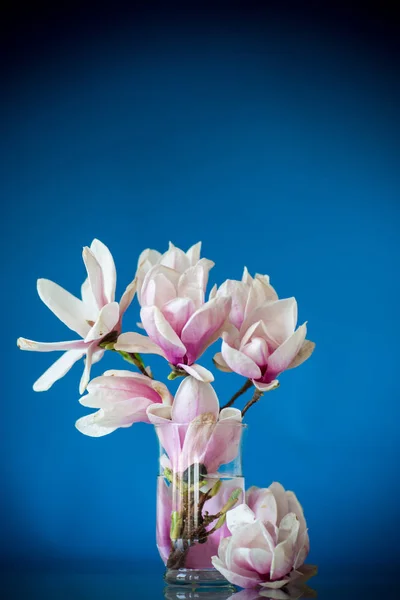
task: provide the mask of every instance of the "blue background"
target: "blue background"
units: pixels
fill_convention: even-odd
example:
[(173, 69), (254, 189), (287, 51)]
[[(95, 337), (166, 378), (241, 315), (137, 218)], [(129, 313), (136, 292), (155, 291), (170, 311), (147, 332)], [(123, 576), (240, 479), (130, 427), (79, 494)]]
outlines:
[[(243, 267), (269, 274), (281, 297), (295, 295), (300, 306), (300, 322), (309, 321), (309, 336), (317, 345), (313, 358), (299, 369), (282, 375), (280, 389), (266, 397), (247, 414), (250, 428), (245, 451), (245, 471), (248, 485), (268, 486), (274, 479), (296, 492), (305, 509), (311, 536), (311, 561), (323, 568), (393, 568), (399, 563), (397, 520), (400, 483), (399, 479), (398, 278), (399, 248), (398, 91), (395, 64), (386, 51), (362, 36), (313, 23), (232, 15), (228, 18), (173, 20), (144, 19), (78, 31), (76, 36), (57, 38), (9, 67), (1, 100), (2, 124), (1, 196), (3, 200), (0, 242), (2, 255), (2, 390), (0, 432), (0, 556), (7, 563), (54, 561), (135, 561), (139, 556), (159, 566), (154, 536), (157, 445), (153, 429), (141, 424), (100, 439), (85, 438), (74, 429), (74, 421), (87, 411), (78, 404), (79, 364), (47, 393), (35, 394), (31, 385), (58, 355), (19, 352), (14, 342), (19, 335), (48, 342), (74, 337), (37, 298), (36, 278), (48, 277), (77, 295), (84, 275), (80, 249), (96, 236), (110, 247), (117, 265), (119, 294), (133, 277), (138, 255), (145, 246), (165, 250), (169, 240), (184, 248), (203, 239), (203, 255), (216, 261), (210, 284), (241, 276)], [(215, 387), (223, 403), (242, 384), (238, 375), (217, 374)], [(93, 376), (127, 363), (108, 355), (92, 371)], [(133, 330), (139, 312), (135, 300), (125, 320), (125, 329)], [(167, 367), (158, 358), (150, 360), (158, 379), (167, 376)], [(215, 347), (201, 361), (209, 367)]]

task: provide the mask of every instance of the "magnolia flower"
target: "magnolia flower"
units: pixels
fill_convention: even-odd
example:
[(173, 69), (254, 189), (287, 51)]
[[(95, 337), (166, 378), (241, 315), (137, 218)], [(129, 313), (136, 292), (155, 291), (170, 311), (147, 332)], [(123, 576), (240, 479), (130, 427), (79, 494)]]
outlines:
[(87, 278), (82, 285), (81, 292), (82, 299), (77, 298), (52, 281), (45, 279), (38, 279), (37, 286), (39, 297), (56, 316), (72, 330), (78, 334), (82, 339), (70, 341), (45, 343), (19, 338), (16, 343), (23, 350), (45, 352), (64, 351), (63, 355), (34, 383), (33, 390), (38, 391), (48, 390), (54, 382), (63, 377), (80, 358), (86, 357), (84, 370), (80, 383), (80, 394), (84, 392), (89, 381), (91, 365), (102, 358), (104, 351), (100, 346), (101, 342), (113, 332), (116, 336), (120, 333), (122, 317), (131, 302), (136, 290), (136, 281), (132, 282), (123, 295), (119, 303), (115, 302), (116, 272), (114, 261), (109, 249), (101, 242), (95, 238), (90, 247), (83, 248), (83, 258), (87, 273)]
[(306, 322), (296, 330), (297, 318), (297, 303), (295, 298), (278, 300), (275, 292), (269, 283), (268, 277), (257, 275), (255, 279), (251, 278), (246, 269), (242, 281), (227, 281), (216, 293), (216, 299), (219, 293), (223, 295), (229, 293), (232, 298), (232, 306), (230, 314), (230, 323), (223, 335), (221, 352), (214, 356), (215, 365), (222, 370), (235, 372), (252, 380), (255, 386), (262, 392), (278, 386), (277, 377), (287, 369), (296, 367), (309, 358), (315, 346), (313, 342), (306, 340)]
[(115, 347), (118, 350), (136, 353), (147, 353), (158, 354), (165, 357), (173, 366), (192, 365), (203, 352), (220, 336), (230, 309), (231, 299), (223, 295), (205, 302), (205, 294), (209, 272), (215, 263), (207, 259), (199, 259), (200, 243), (192, 247), (186, 254), (171, 244), (169, 250), (162, 256), (150, 249), (141, 254), (137, 276), (138, 286), (138, 298), (141, 305), (141, 319), (142, 325), (149, 337), (136, 333), (125, 333), (120, 336)]
[(265, 588), (278, 589), (297, 581), (304, 580), (315, 573), (315, 568), (303, 565), (309, 551), (309, 540), (303, 511), (294, 493), (287, 491), (278, 483), (274, 483), (267, 489), (250, 488), (246, 495), (247, 505), (243, 504), (227, 512), (227, 527), (232, 535), (221, 541), (217, 556), (212, 557), (212, 565), (233, 584), (245, 588), (261, 586)]
[(192, 465), (204, 465), (209, 473), (215, 472), (221, 464), (227, 464), (237, 457), (241, 434), (241, 412), (234, 408), (227, 408), (219, 411), (219, 402), (216, 394), (210, 383), (213, 379), (212, 373), (203, 368), (199, 368), (195, 376), (186, 377), (181, 383), (175, 396), (172, 406), (154, 405), (148, 407), (147, 414), (151, 423), (157, 426), (157, 433), (161, 444), (166, 452), (172, 469), (177, 472), (182, 472)]
[(100, 437), (113, 432), (118, 428), (129, 427), (136, 422), (150, 422), (146, 412), (149, 406), (156, 405), (171, 405), (172, 398), (166, 386), (162, 383), (140, 374), (124, 370), (110, 370), (90, 382), (87, 389), (88, 393), (80, 399), (80, 403), (86, 407), (99, 409), (98, 411), (79, 419), (76, 423), (76, 427), (81, 433), (93, 437)]

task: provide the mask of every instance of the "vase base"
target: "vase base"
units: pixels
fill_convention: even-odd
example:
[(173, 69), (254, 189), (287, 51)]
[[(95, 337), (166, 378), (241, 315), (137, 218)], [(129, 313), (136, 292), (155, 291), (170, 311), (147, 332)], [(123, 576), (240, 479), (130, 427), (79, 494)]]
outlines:
[(199, 569), (182, 568), (178, 569), (167, 569), (164, 576), (164, 580), (169, 584), (176, 585), (188, 585), (196, 587), (198, 586), (205, 587), (230, 587), (234, 589), (232, 585), (215, 569), (211, 568)]

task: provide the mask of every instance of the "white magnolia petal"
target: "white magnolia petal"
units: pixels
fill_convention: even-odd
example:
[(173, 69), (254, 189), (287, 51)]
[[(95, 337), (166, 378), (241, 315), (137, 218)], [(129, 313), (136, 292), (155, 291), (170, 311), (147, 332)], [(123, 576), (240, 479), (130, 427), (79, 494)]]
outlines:
[(75, 424), (76, 429), (85, 435), (92, 437), (101, 437), (109, 434), (113, 432), (118, 428), (117, 426), (109, 427), (102, 425), (102, 420), (105, 414), (103, 409), (100, 409), (99, 411), (83, 417), (77, 420)]
[(223, 408), (220, 412), (219, 417), (219, 421), (223, 421), (224, 420), (229, 419), (240, 422), (242, 421), (242, 414), (240, 410), (236, 408), (232, 407), (226, 407), (228, 408)]
[(296, 356), (301, 348), (307, 332), (306, 324), (303, 324), (282, 344), (271, 354), (268, 360), (268, 373), (270, 374), (277, 375), (285, 370), (290, 364)]
[(47, 391), (55, 382), (61, 378), (70, 370), (74, 363), (84, 356), (86, 349), (80, 350), (69, 350), (66, 352), (48, 368), (39, 379), (34, 383), (33, 387), (34, 391)]
[(213, 416), (216, 421), (219, 413), (219, 403), (218, 398), (213, 388), (210, 383), (204, 383), (196, 378), (189, 376), (182, 381), (176, 393), (172, 408), (172, 420), (177, 423), (188, 423), (200, 415), (207, 413)]
[(208, 300), (211, 300), (215, 298), (217, 294), (217, 290), (218, 290), (217, 284), (214, 284), (210, 291)]
[(175, 297), (166, 303), (161, 310), (166, 319), (179, 337), (183, 328), (195, 310), (195, 304), (191, 298)]
[(242, 277), (242, 282), (248, 285), (249, 285), (252, 283), (253, 279), (248, 270), (246, 266), (245, 265)]
[(274, 341), (277, 346), (283, 343), (294, 332), (297, 321), (297, 303), (294, 297), (291, 298), (268, 302), (253, 311), (244, 321), (240, 332), (244, 334), (251, 325), (257, 321), (263, 321), (271, 341)]
[(116, 270), (113, 257), (107, 246), (98, 239), (94, 239), (91, 244), (90, 248), (102, 270), (103, 278), (104, 292), (107, 302), (114, 302), (115, 298), (116, 278)]
[(162, 348), (171, 363), (176, 364), (181, 361), (181, 360), (186, 353), (186, 348), (179, 337), (165, 318), (161, 311), (155, 306), (143, 307), (141, 310), (141, 319), (146, 331), (153, 341)]
[(90, 330), (85, 339), (85, 342), (90, 342), (95, 340), (99, 340), (109, 333), (113, 331), (119, 320), (119, 305), (117, 302), (113, 302), (105, 305), (100, 311), (97, 319), (93, 326)]
[(212, 373), (207, 369), (198, 364), (194, 364), (190, 366), (180, 363), (176, 366), (186, 371), (189, 375), (202, 382), (206, 383), (210, 383), (214, 381), (214, 377)]
[(168, 421), (171, 421), (172, 417), (172, 407), (170, 406), (158, 404), (153, 404), (147, 408), (147, 414), (151, 423), (155, 424), (164, 423)]
[(256, 521), (256, 518), (253, 511), (245, 504), (241, 504), (227, 512), (226, 520), (227, 526), (229, 530), (232, 534), (236, 531), (243, 527)]
[(200, 260), (202, 242), (200, 241), (189, 248), (186, 254), (189, 260), (190, 265), (193, 266)]
[(86, 278), (81, 287), (81, 294), (82, 300), (85, 304), (86, 318), (87, 320), (94, 321), (96, 320), (98, 312), (98, 308), (91, 289), (90, 283), (88, 278)]
[(37, 289), (39, 296), (44, 303), (64, 324), (84, 338), (88, 332), (91, 326), (86, 322), (90, 316), (87, 309), (82, 301), (74, 296), (57, 284), (47, 279), (39, 279), (37, 282)]
[(273, 494), (275, 498), (277, 506), (277, 524), (279, 525), (284, 516), (289, 512), (289, 507), (288, 498), (285, 491), (284, 487), (278, 482), (274, 482), (268, 487)]
[(59, 342), (39, 342), (20, 337), (17, 339), (17, 343), (18, 347), (22, 350), (29, 351), (48, 352), (55, 351), (65, 351), (73, 349), (85, 349), (87, 345), (84, 340), (63, 341)]
[(127, 287), (124, 292), (121, 298), (119, 303), (120, 311), (120, 317), (122, 318), (123, 314), (125, 313), (127, 309), (130, 305), (134, 297), (137, 290), (137, 279), (135, 278)]
[(90, 376), (91, 368), (93, 361), (93, 355), (97, 347), (96, 343), (92, 343), (87, 349), (86, 354), (84, 371), (83, 372), (80, 382), (79, 390), (80, 394), (83, 394), (90, 380)]
[(181, 273), (190, 267), (190, 262), (188, 256), (179, 248), (175, 246), (170, 241), (168, 251), (164, 253), (160, 260), (160, 264), (175, 270)]
[(134, 332), (128, 332), (120, 335), (114, 347), (116, 351), (121, 351), (133, 353), (152, 354), (156, 354), (165, 357), (163, 350), (147, 336)]
[(82, 255), (87, 272), (94, 299), (99, 310), (108, 303), (104, 290), (104, 281), (102, 269), (97, 259), (89, 247), (84, 247)]
[(280, 384), (278, 380), (273, 380), (273, 381), (269, 383), (265, 383), (253, 380), (254, 385), (259, 391), (264, 392), (268, 392), (278, 388)]
[(229, 367), (235, 372), (245, 377), (252, 379), (259, 379), (262, 374), (260, 369), (256, 363), (242, 352), (232, 347), (223, 339), (221, 351), (222, 356)]

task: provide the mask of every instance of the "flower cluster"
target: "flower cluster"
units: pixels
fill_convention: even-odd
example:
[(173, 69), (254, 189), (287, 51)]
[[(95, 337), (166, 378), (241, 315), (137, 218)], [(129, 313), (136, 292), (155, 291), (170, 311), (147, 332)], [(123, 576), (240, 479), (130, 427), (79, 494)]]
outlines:
[[(40, 352), (63, 351), (61, 355), (34, 384), (34, 391), (46, 391), (80, 359), (84, 357), (84, 367), (79, 387), (81, 405), (97, 410), (75, 422), (77, 429), (85, 435), (99, 437), (138, 422), (146, 422), (155, 426), (162, 448), (163, 481), (159, 490), (161, 520), (157, 527), (158, 548), (168, 567), (177, 568), (209, 560), (230, 581), (245, 588), (260, 586), (277, 589), (305, 576), (308, 571), (302, 566), (308, 552), (308, 537), (302, 510), (295, 496), (277, 484), (261, 490), (251, 488), (244, 501), (244, 485), (223, 480), (217, 471), (237, 458), (244, 415), (265, 393), (279, 386), (278, 378), (284, 371), (300, 365), (311, 355), (315, 345), (306, 338), (306, 324), (297, 327), (297, 304), (295, 298), (280, 299), (266, 274), (251, 276), (245, 267), (241, 280), (229, 280), (207, 292), (209, 273), (215, 263), (200, 256), (201, 242), (185, 252), (172, 244), (164, 254), (148, 249), (140, 254), (134, 279), (126, 289), (119, 302), (115, 302), (116, 270), (112, 254), (103, 243), (96, 239), (82, 251), (87, 275), (81, 288), (81, 298), (77, 298), (52, 281), (39, 279), (37, 285), (39, 297), (57, 317), (80, 337), (71, 341), (43, 343), (19, 337), (17, 344), (21, 349)], [(237, 373), (245, 379), (241, 388), (222, 408), (212, 385), (214, 375), (198, 362), (206, 350), (219, 340), (220, 347), (212, 361), (220, 371)], [(142, 359), (145, 354), (160, 355), (172, 368), (168, 379), (183, 378), (174, 397), (164, 383), (157, 381)], [(91, 380), (91, 366), (102, 358), (107, 351), (117, 352), (139, 371), (113, 370)], [(122, 320), (136, 293), (140, 308), (139, 332), (122, 332)], [(233, 406), (234, 402), (252, 388), (254, 394), (241, 411)]]

